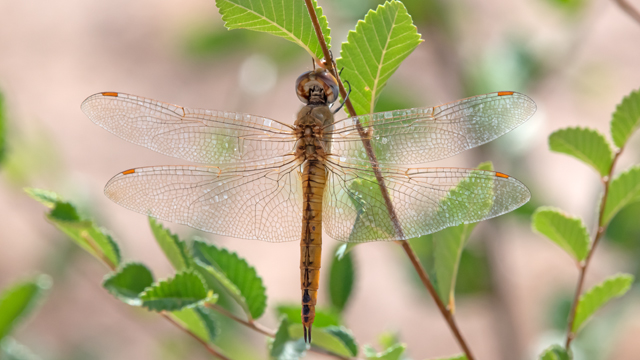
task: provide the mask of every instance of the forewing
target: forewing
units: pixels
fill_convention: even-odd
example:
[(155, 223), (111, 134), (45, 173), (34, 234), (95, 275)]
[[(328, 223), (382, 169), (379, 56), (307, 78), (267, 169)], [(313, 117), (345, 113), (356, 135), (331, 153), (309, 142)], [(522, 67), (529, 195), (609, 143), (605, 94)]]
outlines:
[(325, 133), (332, 138), (332, 154), (349, 162), (368, 162), (368, 157), (357, 129), (356, 120), (360, 122), (375, 151), (379, 164), (417, 164), (446, 158), (490, 141), (510, 131), (524, 122), (534, 114), (537, 105), (527, 96), (516, 92), (498, 92), (468, 98), (436, 107), (418, 108), (377, 113), (341, 120), (326, 128)]
[(329, 236), (339, 241), (354, 242), (404, 240), (436, 232), (447, 227), (484, 220), (509, 212), (525, 204), (530, 199), (530, 192), (521, 182), (505, 174), (488, 171), (454, 168), (425, 168), (403, 169), (380, 168), (399, 224), (404, 234), (404, 238), (398, 237), (373, 172), (369, 167), (333, 162), (328, 162), (328, 177), (323, 200), (323, 227)]
[(103, 92), (88, 97), (81, 105), (82, 111), (95, 123), (121, 138), (167, 155), (205, 164), (225, 164), (248, 161), (263, 160), (291, 153), (295, 140), (290, 126), (262, 117), (237, 113), (188, 108), (128, 94), (111, 92)]
[(138, 168), (122, 172), (111, 179), (105, 187), (105, 194), (116, 203), (137, 212), (164, 220), (188, 225), (201, 230), (232, 237), (277, 242), (299, 240), (301, 235), (302, 191), (296, 164), (292, 158), (288, 157), (257, 166), (249, 165), (239, 167), (225, 168), (194, 166), (162, 166)]

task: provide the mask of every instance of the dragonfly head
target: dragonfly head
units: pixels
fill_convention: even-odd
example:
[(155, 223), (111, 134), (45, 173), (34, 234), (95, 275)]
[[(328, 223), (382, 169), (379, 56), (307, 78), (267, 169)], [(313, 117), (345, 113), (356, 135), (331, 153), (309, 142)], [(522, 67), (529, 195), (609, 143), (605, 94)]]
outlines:
[(336, 101), (338, 96), (338, 87), (336, 79), (325, 69), (321, 68), (316, 69), (316, 70), (303, 73), (296, 81), (296, 89), (297, 95), (302, 102), (306, 104), (321, 104), (325, 105), (330, 104)]

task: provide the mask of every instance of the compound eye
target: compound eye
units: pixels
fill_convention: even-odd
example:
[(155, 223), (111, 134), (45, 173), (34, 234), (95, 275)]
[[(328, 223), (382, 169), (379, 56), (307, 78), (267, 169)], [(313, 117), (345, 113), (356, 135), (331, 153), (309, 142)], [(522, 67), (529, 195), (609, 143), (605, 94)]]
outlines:
[(312, 103), (324, 103), (328, 104), (337, 101), (338, 89), (337, 82), (333, 76), (325, 69), (320, 68), (316, 70), (303, 73), (296, 81), (296, 92), (298, 97), (302, 102), (307, 104)]

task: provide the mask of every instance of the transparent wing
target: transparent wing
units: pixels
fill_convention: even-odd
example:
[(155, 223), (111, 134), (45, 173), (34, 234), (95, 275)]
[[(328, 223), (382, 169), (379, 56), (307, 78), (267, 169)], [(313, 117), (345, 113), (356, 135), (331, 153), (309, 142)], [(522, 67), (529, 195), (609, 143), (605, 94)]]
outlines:
[(88, 97), (81, 105), (82, 111), (95, 123), (121, 138), (167, 155), (205, 164), (225, 164), (248, 161), (262, 160), (290, 153), (295, 143), (295, 137), (290, 126), (262, 117), (237, 113), (187, 108), (137, 96), (112, 92), (103, 92)]
[(331, 153), (350, 162), (369, 161), (357, 129), (355, 119), (358, 119), (367, 133), (380, 164), (418, 164), (445, 158), (490, 141), (510, 131), (524, 122), (534, 114), (537, 106), (528, 96), (515, 92), (498, 92), (468, 98), (436, 107), (400, 110), (343, 119), (326, 128), (324, 132), (332, 137)]
[[(479, 170), (452, 168), (424, 168), (402, 169), (380, 168), (400, 225), (404, 233), (404, 240), (436, 232), (447, 227), (484, 220), (509, 212), (525, 204), (530, 199), (530, 192), (520, 181), (501, 173)], [(336, 240), (348, 242), (361, 242), (387, 240), (398, 240), (391, 220), (372, 170), (368, 167), (340, 163), (330, 160), (327, 164), (328, 171), (323, 203), (323, 226), (328, 235)]]
[(300, 240), (302, 226), (302, 191), (296, 164), (291, 156), (257, 166), (250, 165), (228, 168), (193, 166), (162, 166), (138, 168), (122, 172), (111, 179), (105, 187), (105, 194), (113, 201), (131, 210), (164, 220), (188, 225), (198, 229), (218, 234), (240, 238), (276, 242)]

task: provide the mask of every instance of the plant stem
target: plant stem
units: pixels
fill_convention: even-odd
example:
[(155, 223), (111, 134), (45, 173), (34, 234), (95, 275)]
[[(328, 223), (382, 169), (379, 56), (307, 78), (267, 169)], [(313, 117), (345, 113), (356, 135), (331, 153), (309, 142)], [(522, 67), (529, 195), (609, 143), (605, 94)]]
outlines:
[(244, 320), (238, 317), (222, 307), (216, 304), (205, 303), (205, 306), (214, 310), (231, 319), (264, 335), (271, 337), (275, 337), (275, 332), (267, 328), (262, 325), (251, 320)]
[[(470, 350), (462, 336), (454, 320), (451, 312), (444, 306), (426, 272), (418, 260), (416, 255), (406, 239), (391, 200), (374, 151), (370, 141), (370, 135), (366, 132), (357, 118), (353, 118), (356, 120), (356, 127), (370, 161), (374, 175), (379, 185), (388, 212), (398, 239), (404, 240), (399, 242), (413, 265), (423, 283), (436, 303), (438, 307), (465, 354), (468, 360), (475, 360)], [(344, 86), (333, 65), (333, 59), (324, 38), (315, 9), (311, 0), (305, 0), (306, 5), (322, 50), (325, 60), (325, 65), (327, 69), (337, 80), (339, 86), (340, 94), (345, 101), (345, 105), (351, 116), (357, 115), (353, 106), (348, 98)]]
[(607, 227), (602, 222), (606, 203), (608, 196), (611, 179), (616, 162), (622, 152), (622, 148), (615, 153), (608, 175), (601, 179), (604, 189), (604, 193), (601, 202), (598, 217), (597, 228), (591, 248), (585, 260), (580, 266), (580, 271), (571, 309), (569, 315), (567, 333), (567, 337), (565, 347), (568, 350), (576, 334), (573, 330), (577, 308), (582, 291), (588, 267), (591, 262), (592, 257), (599, 242)]
[(173, 319), (170, 315), (165, 312), (160, 312), (161, 315), (175, 326), (179, 328), (188, 334), (205, 347), (207, 351), (216, 357), (223, 360), (229, 360), (231, 359), (222, 354), (212, 346), (195, 334), (178, 322)]
[(640, 24), (640, 11), (632, 6), (627, 0), (614, 0), (620, 7), (624, 11), (630, 16), (637, 22)]

